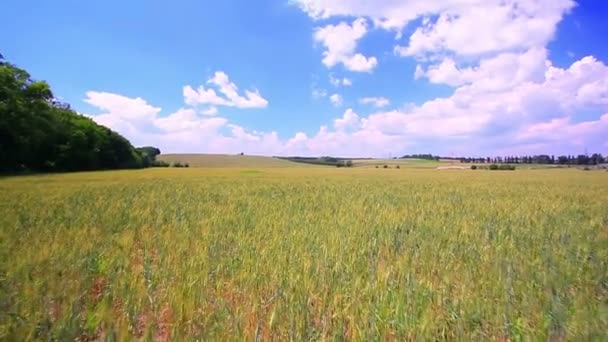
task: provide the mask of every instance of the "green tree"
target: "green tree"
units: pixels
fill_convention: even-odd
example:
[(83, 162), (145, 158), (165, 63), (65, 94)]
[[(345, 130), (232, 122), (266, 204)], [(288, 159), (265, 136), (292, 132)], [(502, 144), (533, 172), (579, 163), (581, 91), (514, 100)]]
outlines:
[(32, 80), (27, 72), (5, 61), (0, 58), (0, 172), (45, 171), (43, 172), (130, 168), (144, 167), (144, 157), (136, 151), (129, 141), (117, 133), (96, 123), (91, 119), (72, 111), (70, 106), (56, 101), (47, 82)]

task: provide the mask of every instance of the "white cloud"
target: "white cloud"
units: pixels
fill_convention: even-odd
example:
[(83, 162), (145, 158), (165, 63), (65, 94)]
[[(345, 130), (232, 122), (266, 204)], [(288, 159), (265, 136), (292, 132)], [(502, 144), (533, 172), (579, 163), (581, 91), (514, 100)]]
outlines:
[(348, 86), (352, 86), (352, 81), (348, 78), (338, 78), (333, 75), (334, 74), (329, 74), (330, 83), (335, 87), (343, 86), (348, 87)]
[(419, 63), (416, 67), (414, 75), (414, 79), (417, 80), (421, 78), (425, 75), (425, 71), (424, 70), (420, 64)]
[(218, 70), (206, 83), (216, 87), (223, 96), (223, 97), (216, 93), (215, 89), (211, 88), (206, 88), (202, 85), (196, 90), (188, 85), (183, 88), (183, 95), (187, 104), (192, 105), (204, 104), (214, 106), (226, 106), (240, 108), (266, 108), (269, 102), (260, 94), (258, 90), (245, 90), (245, 96), (238, 95), (238, 87), (231, 81), (226, 73)]
[(256, 153), (270, 155), (310, 155), (381, 156), (389, 153), (398, 154), (421, 146), (433, 153), (448, 154), (452, 151), (474, 154), (515, 153), (529, 151), (541, 153), (578, 153), (585, 147), (592, 149), (607, 145), (608, 119), (608, 66), (592, 57), (582, 58), (567, 68), (556, 67), (548, 61), (545, 50), (532, 48), (520, 54), (504, 53), (482, 60), (478, 66), (459, 67), (443, 61), (422, 72), (433, 82), (453, 84), (456, 88), (450, 96), (392, 111), (380, 111), (365, 115), (347, 109), (342, 115), (312, 134), (301, 132), (281, 140), (276, 132), (254, 132), (220, 117), (205, 117), (192, 108), (183, 108), (166, 116), (160, 116), (161, 109), (140, 98), (131, 98), (112, 93), (88, 92), (85, 101), (99, 109), (101, 113), (91, 116), (97, 121), (118, 131), (138, 145), (155, 145), (168, 152)]
[(476, 89), (488, 91), (494, 91), (509, 88), (515, 85), (530, 81), (536, 82), (541, 81), (544, 77), (547, 62), (547, 51), (543, 48), (532, 48), (522, 53), (504, 53), (490, 58), (482, 59), (477, 67), (458, 68), (456, 63), (452, 58), (446, 57), (440, 64), (430, 65), (426, 72), (423, 71), (417, 72), (418, 76), (426, 75), (432, 83), (445, 84), (452, 86), (459, 86), (465, 84), (475, 84)]
[(155, 117), (163, 109), (149, 105), (146, 101), (139, 97), (135, 98), (130, 98), (115, 94), (106, 92), (88, 91), (86, 94), (87, 98), (83, 100), (89, 104), (98, 108), (106, 112), (111, 113), (117, 118), (126, 119), (134, 121), (148, 120)]
[[(524, 153), (575, 153), (585, 147), (602, 146), (606, 144), (605, 134), (608, 130), (608, 113), (597, 119), (585, 120), (576, 116), (582, 109), (608, 112), (608, 86), (603, 80), (608, 79), (608, 67), (590, 56), (576, 62), (566, 69), (554, 67), (548, 61), (520, 64), (536, 66), (529, 68), (517, 68), (520, 72), (509, 77), (498, 73), (492, 77), (505, 80), (507, 86), (494, 86), (494, 80), (486, 80), (486, 75), (491, 75), (491, 62), (471, 71), (472, 75), (449, 97), (436, 99), (406, 109), (373, 113), (364, 118), (349, 108), (333, 122), (334, 131), (323, 125), (315, 135), (299, 134), (287, 143), (289, 152), (312, 155), (381, 156), (390, 153), (400, 153), (417, 146), (434, 146), (434, 152), (449, 155), (454, 151), (465, 154)], [(535, 51), (527, 56), (532, 60), (545, 54)], [(498, 60), (512, 60), (510, 56), (497, 56)], [(544, 65), (539, 71), (536, 65)], [(484, 89), (481, 84), (487, 84), (488, 88)], [(585, 94), (599, 94), (591, 97)]]
[(218, 114), (218, 108), (214, 106), (212, 106), (207, 109), (200, 111), (200, 112), (202, 115), (213, 116)]
[(459, 55), (468, 56), (474, 56), (546, 45), (554, 36), (558, 22), (562, 19), (563, 15), (574, 6), (574, 2), (570, 0), (524, 0), (512, 1), (479, 1), (472, 5), (440, 11), (433, 13), (439, 15), (437, 19), (417, 28), (410, 37), (408, 46), (397, 51), (404, 55), (421, 55), (446, 51)]
[(358, 129), (361, 123), (360, 119), (357, 113), (356, 113), (350, 108), (345, 111), (342, 118), (334, 119), (334, 126), (337, 131), (344, 131), (347, 129)]
[(360, 39), (367, 33), (367, 25), (366, 20), (362, 18), (358, 18), (350, 25), (345, 22), (341, 22), (336, 25), (329, 24), (324, 27), (315, 29), (314, 36), (315, 41), (323, 44), (326, 50), (323, 54), (324, 57), (322, 62), (329, 68), (341, 63), (346, 68), (351, 71), (362, 72), (371, 72), (377, 64), (377, 59), (374, 57), (366, 57), (360, 53), (356, 53), (356, 42)]
[(313, 99), (318, 99), (326, 97), (328, 94), (326, 90), (325, 89), (317, 88), (313, 88), (311, 95)]
[[(554, 143), (560, 143), (566, 141), (570, 143), (574, 142), (578, 145), (584, 145), (587, 137), (601, 137), (603, 133), (608, 132), (608, 112), (596, 120), (580, 122), (573, 122), (573, 118), (568, 116), (553, 119), (528, 126), (523, 128), (517, 132), (516, 137), (519, 140), (526, 140), (540, 137), (544, 140)], [(605, 142), (608, 142), (608, 138), (604, 138)]]
[[(468, 70), (463, 76), (463, 84), (449, 97), (432, 100), (406, 110), (375, 113), (362, 120), (362, 128), (375, 130), (387, 134), (419, 139), (431, 138), (444, 143), (451, 138), (458, 138), (482, 149), (484, 145), (503, 148), (521, 140), (532, 141), (544, 141), (548, 139), (559, 144), (547, 145), (547, 149), (555, 151), (557, 145), (567, 150), (576, 144), (600, 145), (606, 139), (601, 132), (605, 130), (607, 118), (605, 114), (601, 119), (585, 121), (577, 118), (577, 114), (583, 111), (599, 114), (608, 110), (608, 66), (591, 57), (586, 57), (574, 63), (567, 69), (554, 67), (546, 60), (520, 64), (534, 66), (529, 68), (519, 66), (512, 70), (493, 70), (491, 66), (503, 65), (488, 62), (477, 69)], [(510, 56), (497, 56), (498, 60), (512, 60)], [(537, 57), (544, 54), (531, 53)]]
[(390, 101), (386, 98), (382, 97), (364, 97), (358, 101), (362, 104), (369, 104), (374, 106), (378, 108), (381, 108), (389, 105)]
[[(420, 56), (444, 52), (467, 56), (501, 52), (517, 49), (526, 49), (537, 46), (545, 46), (555, 33), (557, 24), (567, 12), (575, 6), (574, 0), (429, 0), (405, 0), (401, 1), (389, 0), (366, 1), (354, 0), (290, 0), (315, 20), (320, 20), (335, 17), (369, 18), (377, 28), (396, 31), (396, 38), (400, 40), (402, 31), (406, 24), (418, 18), (423, 18), (422, 22), (410, 37), (408, 46), (399, 46), (394, 50), (400, 54), (410, 56)], [(357, 39), (366, 34), (366, 30), (361, 32)]]
[(334, 106), (338, 107), (342, 106), (343, 102), (343, 99), (341, 95), (337, 94), (334, 94), (329, 97), (329, 98), (331, 102)]
[(153, 120), (153, 124), (163, 132), (166, 132), (172, 134), (179, 134), (179, 132), (197, 132), (202, 135), (204, 135), (215, 132), (227, 123), (227, 119), (219, 117), (209, 118), (202, 118), (198, 116), (195, 110), (181, 108), (176, 112), (171, 114), (166, 117), (159, 117)]
[(293, 138), (292, 138), (287, 141), (287, 145), (290, 146), (296, 145), (304, 142), (308, 140), (308, 139), (307, 135), (303, 132), (299, 132), (295, 134)]

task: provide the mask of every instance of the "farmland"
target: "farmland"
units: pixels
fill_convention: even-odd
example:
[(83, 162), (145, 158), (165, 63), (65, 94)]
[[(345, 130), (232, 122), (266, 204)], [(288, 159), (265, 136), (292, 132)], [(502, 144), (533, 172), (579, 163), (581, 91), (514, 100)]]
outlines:
[(320, 340), (493, 339), (572, 340), (607, 339), (608, 324), (608, 172), (569, 169), (504, 172), (460, 170), (448, 171), (402, 166), (400, 170), (368, 167), (339, 168), (293, 165), (289, 161), (272, 160), (287, 167), (249, 164), (232, 167), (133, 170), (0, 178), (0, 340), (45, 339), (87, 339), (220, 340), (235, 339)]
[(307, 164), (296, 163), (281, 159), (264, 156), (234, 155), (218, 154), (165, 154), (160, 156), (157, 158), (170, 164), (177, 162), (188, 163), (191, 167), (220, 168), (232, 167), (249, 168), (267, 168), (300, 167), (307, 165)]

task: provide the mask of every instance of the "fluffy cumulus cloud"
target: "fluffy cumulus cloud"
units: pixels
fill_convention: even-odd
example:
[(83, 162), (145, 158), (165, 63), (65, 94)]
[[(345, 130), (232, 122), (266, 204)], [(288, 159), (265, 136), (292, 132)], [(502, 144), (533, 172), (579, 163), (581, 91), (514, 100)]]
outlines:
[[(279, 150), (281, 146), (276, 132), (261, 132), (251, 131), (237, 125), (230, 123), (228, 119), (221, 117), (210, 117), (198, 113), (194, 108), (182, 108), (165, 116), (160, 115), (160, 108), (151, 106), (145, 101), (139, 98), (135, 99), (116, 94), (92, 92), (88, 92), (85, 101), (98, 108), (102, 113), (91, 116), (94, 120), (115, 130), (124, 135), (137, 145), (147, 145), (151, 144), (159, 147), (165, 152), (199, 152), (222, 153), (236, 153), (240, 152), (264, 154)], [(128, 111), (115, 106), (117, 102), (130, 104)]]
[(334, 119), (334, 126), (336, 130), (342, 132), (348, 129), (357, 129), (360, 127), (361, 121), (357, 113), (356, 113), (350, 108), (345, 111), (342, 118)]
[(98, 122), (111, 128), (126, 136), (136, 145), (155, 145), (165, 152), (241, 153), (268, 155), (313, 155), (328, 154), (350, 156), (368, 155), (372, 156), (399, 146), (405, 147), (405, 143), (402, 137), (388, 135), (372, 127), (363, 129), (362, 124), (366, 120), (361, 118), (351, 109), (347, 109), (342, 116), (334, 121), (334, 130), (322, 125), (317, 132), (310, 136), (303, 132), (298, 132), (292, 137), (280, 139), (276, 131), (258, 132), (230, 122), (227, 118), (217, 116), (209, 117), (192, 108), (182, 108), (165, 116), (161, 114), (161, 108), (152, 105), (140, 98), (134, 98), (112, 93), (89, 91), (85, 101), (98, 109), (98, 114), (88, 115)]
[[(520, 48), (525, 49), (535, 46), (544, 46), (555, 34), (556, 26), (563, 16), (575, 6), (574, 0), (439, 0), (435, 1), (419, 0), (384, 0), (370, 1), (348, 0), (290, 0), (316, 21), (321, 21), (336, 17), (369, 18), (377, 28), (396, 31), (399, 39), (405, 25), (416, 19), (422, 19), (410, 37), (408, 45), (397, 45), (395, 51), (402, 55), (421, 55), (445, 51), (461, 55), (476, 55), (503, 51)], [(359, 30), (359, 40), (368, 30)]]
[(329, 75), (330, 83), (335, 87), (343, 86), (346, 87), (352, 86), (352, 80), (348, 78), (344, 77), (345, 78), (339, 78), (334, 75), (335, 74), (330, 73)]
[[(217, 71), (207, 82), (211, 87), (199, 86), (197, 90), (188, 85), (183, 88), (183, 93), (186, 103), (190, 105), (199, 105), (224, 106), (240, 108), (266, 108), (269, 102), (260, 94), (258, 90), (245, 90), (244, 96), (239, 94), (237, 85), (231, 81), (227, 74), (221, 71)], [(216, 92), (216, 88), (220, 93)]]
[[(417, 140), (432, 139), (444, 143), (452, 139), (468, 145), (468, 150), (486, 154), (498, 150), (509, 151), (505, 146), (542, 146), (546, 152), (560, 152), (560, 148), (567, 151), (582, 151), (585, 146), (600, 146), (606, 139), (606, 114), (595, 120), (584, 119), (579, 113), (595, 113), (599, 115), (608, 112), (608, 66), (592, 57), (586, 57), (574, 63), (566, 69), (553, 66), (541, 52), (530, 54), (539, 58), (538, 62), (522, 64), (532, 67), (513, 66), (514, 72), (500, 70), (501, 63), (488, 63), (478, 69), (450, 70), (448, 79), (442, 79), (442, 83), (461, 84), (450, 97), (435, 99), (407, 109), (375, 113), (365, 119), (364, 128), (372, 128), (386, 134), (394, 134)], [(498, 61), (512, 56), (497, 56)], [(495, 70), (488, 66), (499, 68)]]
[(217, 107), (212, 106), (204, 110), (200, 111), (200, 113), (204, 115), (213, 116), (217, 114), (219, 112)]
[[(525, 58), (517, 60), (530, 67), (512, 66), (519, 72), (511, 73), (492, 70), (491, 65), (501, 69), (502, 63), (490, 61), (476, 68), (450, 70), (459, 85), (451, 96), (428, 101), (420, 105), (411, 105), (406, 108), (373, 112), (362, 115), (349, 108), (329, 126), (323, 124), (315, 134), (300, 132), (291, 137), (279, 138), (277, 131), (261, 132), (249, 130), (222, 117), (209, 117), (192, 108), (182, 108), (165, 116), (161, 116), (161, 109), (140, 98), (134, 98), (103, 92), (88, 92), (85, 101), (98, 108), (100, 113), (92, 116), (95, 120), (124, 134), (136, 144), (154, 144), (166, 151), (176, 152), (253, 153), (269, 155), (312, 155), (379, 156), (398, 153), (435, 143), (439, 146), (434, 152), (447, 154), (454, 151), (465, 153), (522, 153), (526, 152), (551, 153), (577, 153), (588, 147), (605, 146), (608, 123), (608, 66), (592, 57), (582, 58), (567, 68), (560, 68), (550, 64), (542, 50), (523, 55), (541, 60), (529, 63)], [(598, 113), (596, 120), (580, 116), (579, 113)], [(511, 60), (512, 56), (498, 55), (496, 61)], [(382, 99), (363, 101), (374, 105)]]
[(312, 98), (316, 100), (319, 99), (326, 97), (328, 95), (327, 90), (319, 88), (313, 88), (311, 94)]
[(536, 47), (520, 53), (503, 53), (491, 58), (482, 59), (477, 66), (471, 67), (463, 67), (459, 68), (455, 61), (450, 58), (443, 59), (440, 63), (429, 66), (426, 72), (421, 68), (417, 70), (417, 78), (425, 76), (433, 83), (442, 84), (446, 84), (452, 86), (459, 86), (467, 84), (474, 84), (476, 89), (480, 91), (496, 91), (513, 87), (524, 82), (537, 82), (543, 80), (546, 67), (549, 62), (547, 59), (547, 51), (543, 48)]
[[(392, 107), (389, 99), (381, 96), (360, 98), (357, 107), (347, 109), (312, 132), (300, 132), (284, 137), (273, 131), (261, 132), (247, 129), (221, 116), (221, 107), (246, 108), (265, 108), (269, 103), (257, 89), (240, 91), (224, 72), (217, 72), (203, 85), (197, 88), (186, 86), (183, 90), (185, 106), (173, 113), (163, 115), (161, 109), (143, 99), (102, 92), (88, 92), (85, 101), (99, 110), (94, 119), (124, 134), (137, 144), (155, 144), (165, 151), (194, 152), (254, 153), (269, 155), (311, 155), (380, 156), (411, 151), (447, 154), (455, 153), (489, 155), (501, 153), (580, 153), (586, 148), (608, 148), (608, 65), (592, 56), (583, 57), (563, 68), (551, 63), (547, 46), (555, 34), (558, 23), (576, 4), (571, 0), (384, 0), (370, 1), (348, 0), (290, 0), (315, 22), (313, 39), (324, 48), (322, 62), (328, 69), (340, 65), (352, 72), (371, 72), (379, 65), (376, 56), (394, 52), (417, 64), (413, 79), (452, 88), (451, 94), (421, 103)], [(363, 52), (358, 45), (372, 30), (387, 30), (395, 34), (397, 41), (386, 47), (386, 51)], [(312, 98), (327, 98), (337, 107), (351, 102), (341, 96), (315, 86), (312, 90)], [(329, 73), (329, 84), (334, 87), (344, 87), (353, 84), (349, 78)], [(348, 89), (341, 89), (341, 93), (348, 97)], [(409, 22), (411, 30), (403, 30)]]
[[(400, 1), (384, 0), (369, 2), (354, 0), (291, 0), (293, 4), (309, 15), (319, 28), (313, 33), (318, 41), (317, 34), (327, 27), (329, 32), (340, 29), (357, 33), (344, 35), (347, 49), (334, 49), (349, 53), (333, 54), (329, 47), (324, 55), (323, 62), (331, 65), (338, 64), (336, 55), (353, 55), (358, 49), (358, 43), (372, 30), (388, 30), (394, 32), (396, 40), (391, 50), (399, 56), (417, 61), (413, 79), (453, 87), (452, 95), (397, 109), (371, 112), (366, 117), (347, 112), (334, 122), (335, 134), (345, 134), (344, 127), (358, 127), (350, 135), (374, 132), (375, 136), (395, 137), (411, 146), (423, 141), (428, 146), (444, 146), (465, 151), (484, 153), (532, 150), (581, 152), (583, 146), (606, 146), (606, 114), (608, 110), (608, 69), (604, 63), (591, 56), (582, 58), (565, 68), (555, 67), (548, 56), (547, 45), (554, 37), (559, 23), (577, 4), (572, 0), (404, 0)], [(381, 108), (390, 104), (388, 98), (360, 98), (360, 104)], [(326, 128), (323, 136), (332, 136)], [(345, 23), (350, 18), (352, 26)]]
[(573, 0), (554, 0), (540, 1), (536, 0), (502, 1), (485, 0), (476, 2), (473, 6), (459, 6), (436, 12), (439, 16), (434, 20), (428, 20), (411, 35), (407, 46), (397, 47), (397, 52), (404, 55), (420, 55), (445, 51), (464, 56), (472, 56), (518, 49), (526, 49), (537, 46), (543, 46), (554, 36), (557, 24), (565, 13), (574, 6)]
[(378, 108), (387, 107), (390, 103), (389, 99), (388, 99), (384, 97), (364, 97), (359, 100), (360, 103), (366, 105), (372, 105)]
[(86, 93), (85, 102), (106, 112), (111, 113), (114, 117), (136, 122), (141, 121), (146, 121), (157, 116), (162, 109), (148, 104), (145, 100), (139, 97), (135, 98), (130, 98), (107, 92), (100, 92), (90, 91)]
[(366, 19), (358, 18), (350, 24), (344, 22), (334, 25), (330, 24), (315, 30), (314, 35), (315, 41), (321, 43), (326, 48), (322, 62), (329, 68), (333, 67), (338, 64), (343, 64), (346, 69), (357, 72), (369, 72), (373, 70), (377, 64), (376, 56), (367, 57), (360, 53), (356, 52), (357, 41), (363, 37), (368, 31)]
[(336, 107), (338, 107), (342, 106), (343, 102), (343, 99), (341, 95), (337, 94), (332, 94), (329, 98), (331, 103)]

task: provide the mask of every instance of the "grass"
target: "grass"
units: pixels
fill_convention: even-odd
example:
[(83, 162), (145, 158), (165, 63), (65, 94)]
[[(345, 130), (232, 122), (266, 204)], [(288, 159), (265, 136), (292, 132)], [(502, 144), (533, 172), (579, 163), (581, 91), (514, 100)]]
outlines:
[(100, 339), (209, 340), (255, 339), (300, 340), (606, 340), (608, 328), (608, 180), (606, 172), (584, 172), (576, 170), (520, 170), (513, 172), (442, 171), (418, 169), (388, 170), (369, 168), (265, 168), (159, 169), (0, 178), (0, 340)]
[(249, 168), (268, 168), (297, 167), (301, 167), (302, 164), (276, 158), (263, 156), (237, 155), (207, 154), (165, 154), (158, 156), (159, 160), (167, 162), (171, 164), (178, 161), (182, 163), (188, 163), (190, 167), (226, 167)]

